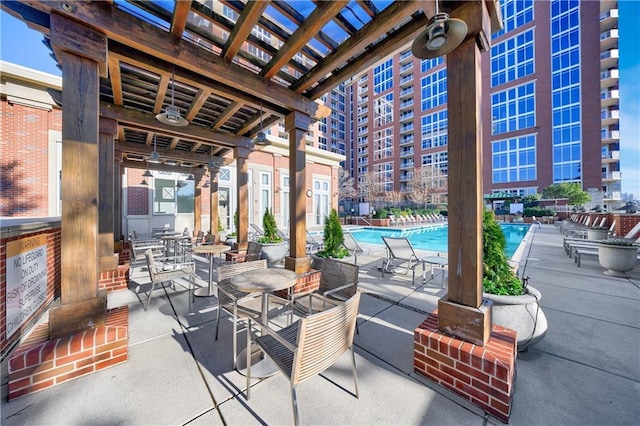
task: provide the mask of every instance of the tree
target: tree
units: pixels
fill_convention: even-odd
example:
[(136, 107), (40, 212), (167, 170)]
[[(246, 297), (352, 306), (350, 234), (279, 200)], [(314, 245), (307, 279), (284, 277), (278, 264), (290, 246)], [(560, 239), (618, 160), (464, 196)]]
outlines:
[(397, 207), (404, 197), (404, 193), (400, 191), (387, 191), (389, 192), (385, 192), (385, 200), (390, 203), (395, 207)]
[(419, 166), (414, 168), (410, 182), (411, 190), (409, 193), (409, 198), (418, 205), (425, 205), (429, 202), (443, 202), (444, 194), (447, 194), (447, 177), (438, 167), (431, 165)]
[(358, 181), (358, 194), (363, 201), (374, 202), (377, 192), (377, 180), (373, 172), (368, 172), (359, 176)]
[(358, 194), (355, 188), (355, 180), (349, 173), (346, 169), (342, 168), (339, 171), (339, 178), (338, 189), (339, 199), (351, 199), (356, 198)]
[(572, 183), (564, 182), (562, 183), (555, 184), (543, 189), (543, 197), (552, 199), (557, 198), (567, 198), (570, 205), (583, 205), (592, 199), (588, 192), (581, 190), (579, 183)]

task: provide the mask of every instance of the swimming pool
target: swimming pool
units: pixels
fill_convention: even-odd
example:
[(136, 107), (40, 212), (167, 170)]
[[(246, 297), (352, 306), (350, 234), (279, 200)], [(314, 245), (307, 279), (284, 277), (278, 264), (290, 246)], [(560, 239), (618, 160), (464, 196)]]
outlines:
[[(350, 232), (358, 242), (384, 245), (381, 236), (397, 237), (407, 237), (415, 249), (443, 252), (447, 252), (448, 248), (448, 225), (425, 227), (404, 230), (380, 228), (366, 227), (359, 229), (354, 229)], [(530, 224), (501, 224), (507, 242), (506, 253), (508, 257), (512, 257), (529, 229)]]

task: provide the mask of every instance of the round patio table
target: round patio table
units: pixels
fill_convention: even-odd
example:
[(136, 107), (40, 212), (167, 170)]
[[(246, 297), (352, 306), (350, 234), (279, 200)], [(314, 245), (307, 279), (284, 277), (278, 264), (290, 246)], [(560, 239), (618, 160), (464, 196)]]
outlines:
[[(261, 322), (266, 326), (268, 322), (268, 297), (270, 292), (286, 289), (295, 285), (298, 276), (292, 271), (286, 269), (276, 268), (267, 268), (248, 271), (235, 275), (230, 279), (230, 283), (238, 290), (249, 293), (261, 293), (262, 298), (261, 309)], [(277, 372), (277, 367), (269, 358), (265, 357), (258, 348), (252, 346), (251, 365), (253, 377), (267, 377)], [(236, 364), (238, 372), (246, 375), (246, 348), (238, 355)]]
[(213, 289), (213, 271), (214, 259), (215, 255), (219, 255), (231, 249), (231, 246), (221, 245), (200, 245), (192, 248), (192, 253), (202, 254), (206, 254), (209, 258), (209, 283), (207, 288), (199, 288), (194, 291), (194, 295), (198, 297), (206, 297), (215, 296), (215, 293)]

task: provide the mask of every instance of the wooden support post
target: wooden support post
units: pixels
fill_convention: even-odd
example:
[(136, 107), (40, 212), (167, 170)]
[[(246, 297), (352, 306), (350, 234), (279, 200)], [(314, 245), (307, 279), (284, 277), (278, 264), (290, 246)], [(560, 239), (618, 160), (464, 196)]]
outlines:
[(64, 111), (62, 122), (62, 209), (61, 254), (61, 304), (50, 309), (50, 338), (60, 337), (104, 324), (106, 313), (106, 292), (98, 292), (98, 181), (98, 155), (99, 63), (106, 64), (106, 36), (56, 14), (50, 16), (51, 42), (58, 60), (62, 64), (63, 78), (62, 100)]
[(298, 112), (293, 112), (285, 117), (285, 129), (289, 134), (290, 200), (290, 254), (285, 260), (285, 268), (294, 271), (298, 274), (307, 272), (310, 267), (310, 260), (306, 252), (306, 209), (307, 201), (306, 192), (307, 188), (306, 179), (306, 134), (309, 130), (310, 116)]
[(438, 324), (440, 329), (459, 338), (481, 345), (489, 340), (491, 325), (491, 305), (482, 301), (482, 211), (483, 207), (482, 174), (482, 83), (481, 54), (477, 41), (487, 42), (485, 34), (490, 34), (488, 14), (484, 2), (467, 2), (458, 11), (468, 24), (470, 34), (460, 46), (447, 55), (447, 75), (449, 135), (448, 152), (448, 183), (449, 197), (448, 214), (449, 234), (448, 239), (449, 271), (447, 300), (441, 299), (438, 305)]
[(247, 247), (248, 243), (249, 211), (248, 207), (248, 167), (247, 160), (250, 153), (249, 149), (240, 147), (236, 147), (235, 150), (236, 163), (237, 183), (237, 203), (238, 219), (237, 240), (238, 248), (243, 249)]
[(195, 179), (194, 198), (194, 231), (201, 230), (202, 222), (201, 218), (202, 212), (202, 190), (201, 183), (202, 175), (194, 175)]
[(214, 173), (212, 170), (210, 178), (210, 228), (214, 234), (218, 235), (219, 206), (219, 193), (218, 172)]
[(116, 150), (113, 164), (114, 188), (113, 210), (114, 222), (114, 241), (121, 242), (124, 238), (122, 230), (122, 183), (124, 171), (125, 169), (122, 164), (122, 154), (120, 150)]
[(98, 249), (99, 265), (99, 272), (116, 270), (118, 263), (118, 255), (114, 253), (114, 222), (117, 218), (114, 215), (114, 172), (113, 162), (115, 153), (114, 148), (114, 141), (117, 130), (117, 121), (105, 118), (99, 119), (99, 157), (98, 168), (99, 178), (98, 182), (99, 188), (98, 206), (99, 222)]

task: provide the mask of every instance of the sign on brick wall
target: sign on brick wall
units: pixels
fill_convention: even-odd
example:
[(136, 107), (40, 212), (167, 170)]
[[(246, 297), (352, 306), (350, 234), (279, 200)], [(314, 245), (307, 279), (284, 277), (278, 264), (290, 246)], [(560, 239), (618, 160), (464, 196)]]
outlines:
[(46, 235), (39, 235), (6, 243), (7, 244), (6, 279), (6, 335), (7, 339), (21, 327), (38, 309), (46, 301), (47, 277), (47, 252)]

